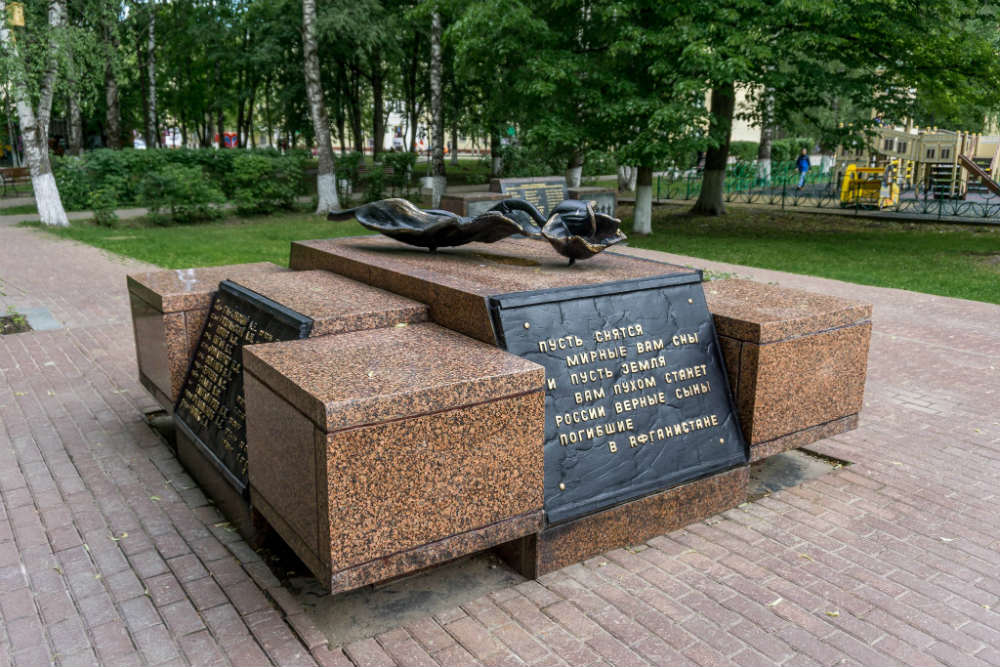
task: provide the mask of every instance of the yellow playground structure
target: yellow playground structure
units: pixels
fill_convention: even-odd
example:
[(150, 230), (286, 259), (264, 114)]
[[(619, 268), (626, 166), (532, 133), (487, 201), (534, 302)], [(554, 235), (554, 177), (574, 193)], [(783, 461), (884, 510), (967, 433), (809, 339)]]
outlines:
[(840, 200), (841, 206), (857, 206), (875, 208), (879, 209), (896, 205), (899, 200), (900, 188), (895, 175), (896, 171), (891, 165), (883, 167), (861, 167), (855, 164), (848, 164), (845, 168), (841, 188)]
[[(908, 122), (904, 126), (888, 125), (880, 128), (876, 140), (869, 146), (843, 147), (838, 151), (837, 172), (842, 176), (841, 205), (862, 205), (880, 208), (898, 202), (898, 190), (916, 190), (917, 194), (940, 199), (981, 199), (1000, 195), (1000, 185), (992, 177), (1000, 168), (1000, 136), (967, 132), (920, 128)], [(897, 185), (897, 192), (891, 188), (876, 195), (874, 182), (880, 180), (886, 186)]]

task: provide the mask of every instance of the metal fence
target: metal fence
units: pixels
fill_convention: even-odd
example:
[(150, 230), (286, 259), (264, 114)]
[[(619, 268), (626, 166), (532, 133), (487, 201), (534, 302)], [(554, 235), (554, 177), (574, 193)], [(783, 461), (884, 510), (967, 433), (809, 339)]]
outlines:
[[(911, 219), (1000, 224), (1000, 197), (974, 187), (978, 179), (969, 177), (970, 190), (961, 198), (936, 197), (933, 188), (919, 184), (912, 186), (900, 184), (898, 196), (886, 203), (878, 194), (872, 197), (872, 182), (849, 182), (846, 192), (842, 192), (841, 175), (832, 169), (824, 174), (821, 169), (814, 167), (808, 172), (804, 186), (799, 190), (799, 174), (793, 162), (773, 163), (769, 179), (754, 164), (738, 163), (728, 167), (724, 187), (724, 202), (774, 206), (782, 208), (800, 208), (852, 210), (857, 214), (877, 213), (885, 216)], [(666, 200), (693, 200), (699, 196), (702, 184), (701, 171), (669, 172), (658, 175), (655, 185), (654, 198)]]

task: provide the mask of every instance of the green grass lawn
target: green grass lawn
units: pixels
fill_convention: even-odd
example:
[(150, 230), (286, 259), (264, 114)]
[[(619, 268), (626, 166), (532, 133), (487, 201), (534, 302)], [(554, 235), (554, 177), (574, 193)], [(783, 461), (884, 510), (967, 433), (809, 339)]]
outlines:
[[(785, 211), (730, 207), (728, 215), (716, 218), (687, 215), (685, 206), (662, 206), (654, 208), (654, 233), (647, 237), (630, 236), (631, 245), (730, 263), (832, 278), (856, 283), (899, 288), (1000, 304), (1000, 227), (912, 223)], [(329, 222), (320, 217), (302, 213), (287, 213), (244, 219), (233, 218), (213, 223), (159, 227), (128, 220), (114, 230), (77, 222), (65, 229), (45, 229), (50, 233), (168, 268), (180, 268), (261, 261), (287, 265), (290, 241), (363, 234), (368, 232), (355, 222)], [(631, 227), (631, 208), (620, 207), (627, 232)]]
[[(370, 233), (355, 222), (331, 222), (320, 216), (301, 213), (286, 213), (245, 219), (232, 218), (212, 223), (168, 226), (148, 226), (144, 220), (124, 221), (116, 228), (99, 227), (87, 222), (74, 222), (67, 228), (43, 228), (47, 232), (63, 238), (76, 240), (116, 253), (168, 268), (186, 268), (261, 261), (268, 261), (288, 266), (290, 241), (355, 235)], [(39, 223), (21, 223), (26, 226), (40, 227)]]
[(0, 215), (10, 215), (33, 214), (37, 214), (37, 208), (35, 204), (24, 204), (22, 205), (18, 205), (0, 208)]
[[(686, 206), (654, 207), (652, 235), (645, 237), (630, 235), (630, 245), (730, 263), (838, 279), (849, 282), (896, 288), (1000, 304), (1000, 227), (889, 221), (831, 215), (730, 207), (727, 215), (715, 218), (688, 215)], [(621, 207), (618, 212), (625, 220), (626, 232), (631, 228), (631, 208)]]

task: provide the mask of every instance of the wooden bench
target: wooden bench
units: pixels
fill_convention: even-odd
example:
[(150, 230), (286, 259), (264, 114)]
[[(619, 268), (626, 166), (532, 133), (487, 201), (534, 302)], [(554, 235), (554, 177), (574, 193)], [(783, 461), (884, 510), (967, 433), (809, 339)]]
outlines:
[(14, 167), (12, 168), (0, 168), (0, 188), (2, 188), (2, 196), (7, 196), (8, 188), (10, 188), (16, 192), (16, 186), (23, 183), (31, 183), (30, 169), (23, 167)]

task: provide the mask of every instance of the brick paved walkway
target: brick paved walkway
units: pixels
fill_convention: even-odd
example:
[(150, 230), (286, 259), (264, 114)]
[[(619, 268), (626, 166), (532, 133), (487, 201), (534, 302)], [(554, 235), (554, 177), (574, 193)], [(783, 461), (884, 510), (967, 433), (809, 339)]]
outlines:
[(862, 428), (813, 448), (857, 464), (628, 550), (619, 550), (364, 641), (331, 649), (255, 554), (226, 524), (141, 419), (155, 405), (137, 383), (123, 274), (143, 266), (27, 229), (0, 226), (0, 306), (47, 307), (66, 328), (0, 338), (0, 665), (277, 664), (659, 664), (824, 665), (847, 664), (1000, 664), (1000, 520), (997, 511), (1000, 459), (1000, 307), (704, 262), (698, 266), (874, 302), (876, 319)]

